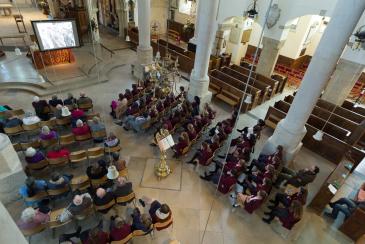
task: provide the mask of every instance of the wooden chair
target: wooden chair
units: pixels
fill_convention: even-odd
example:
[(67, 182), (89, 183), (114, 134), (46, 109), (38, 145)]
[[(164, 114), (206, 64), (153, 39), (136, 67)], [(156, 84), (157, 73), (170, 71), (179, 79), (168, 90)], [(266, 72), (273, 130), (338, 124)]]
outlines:
[(96, 188), (106, 183), (108, 179), (107, 178), (105, 175), (103, 178), (99, 179), (90, 179), (92, 187), (95, 188)]
[(170, 215), (168, 220), (167, 220), (163, 222), (157, 222), (154, 224), (154, 228), (158, 231), (160, 231), (168, 228), (173, 224), (173, 220), (172, 215)]
[(61, 146), (65, 146), (75, 143), (75, 136), (72, 134), (66, 134), (68, 135), (60, 136), (60, 144)]
[(107, 136), (106, 130), (100, 130), (102, 131), (98, 131), (92, 132), (92, 136), (94, 140), (95, 139), (106, 138)]
[(57, 189), (48, 189), (47, 192), (49, 197), (52, 198), (61, 197), (59, 196), (65, 195), (70, 191), (70, 187), (67, 185), (66, 184), (63, 188)]
[(94, 206), (92, 205), (90, 205), (90, 207), (82, 211), (82, 213), (78, 214), (73, 216), (76, 221), (81, 221), (87, 218), (95, 213), (94, 210)]
[(93, 148), (87, 149), (87, 156), (89, 160), (92, 159), (99, 158), (104, 156), (104, 149), (101, 147), (97, 147)]
[(66, 165), (70, 162), (68, 157), (61, 157), (59, 158), (55, 158), (51, 159), (47, 158), (48, 161), (50, 166), (53, 167), (61, 167)]
[(45, 121), (41, 121), (40, 123), (40, 127), (47, 126), (51, 129), (56, 127), (57, 123), (56, 125), (56, 120), (55, 118), (51, 118), (50, 120)]
[(27, 166), (29, 169), (34, 170), (39, 170), (44, 168), (48, 166), (49, 164), (49, 162), (45, 159), (43, 160), (42, 160), (36, 163), (28, 163)]
[(28, 131), (26, 132), (32, 131), (39, 130), (40, 126), (40, 122), (34, 124), (28, 125), (23, 124), (22, 126), (24, 131)]
[(14, 143), (12, 144), (15, 151), (17, 152), (22, 151), (22, 148), (20, 143)]
[(70, 183), (71, 190), (74, 192), (74, 191), (78, 190), (82, 192), (85, 191), (91, 186), (90, 181), (87, 175), (80, 175), (82, 176), (74, 177), (73, 177)]
[(24, 131), (23, 127), (20, 125), (17, 126), (8, 128), (4, 128), (4, 132), (8, 135), (10, 136), (19, 134)]
[(24, 143), (20, 143), (22, 149), (24, 152), (27, 148), (32, 147), (36, 149), (39, 149), (41, 145), (40, 141), (38, 140), (34, 140), (36, 141), (32, 141)]
[(86, 103), (82, 104), (79, 104), (78, 107), (79, 109), (86, 110), (91, 110), (89, 109), (93, 110), (93, 104), (91, 103)]
[(133, 237), (133, 233), (130, 233), (128, 236), (121, 240), (117, 241), (113, 241), (109, 244), (125, 244), (129, 242)]
[(75, 135), (75, 140), (78, 141), (85, 141), (91, 139), (92, 137), (91, 133), (88, 133), (84, 135)]
[(71, 164), (76, 164), (87, 160), (87, 154), (86, 150), (81, 150), (79, 151), (71, 152), (70, 155), (70, 160)]
[(135, 237), (140, 236), (144, 236), (150, 234), (152, 238), (151, 232), (152, 233), (154, 226), (153, 228), (153, 224), (152, 223), (148, 231), (146, 232), (145, 232), (141, 230), (137, 230), (133, 231), (133, 236)]
[(122, 149), (120, 145), (120, 144), (114, 147), (104, 147), (105, 153), (112, 153), (121, 151)]
[(31, 197), (28, 197), (24, 198), (24, 201), (28, 203), (33, 202), (41, 201), (42, 200), (48, 198), (48, 194), (47, 191), (41, 191), (37, 193)]
[(102, 211), (112, 208), (116, 203), (115, 199), (114, 199), (108, 203), (107, 203), (103, 205), (99, 205), (101, 206), (94, 205), (96, 210), (99, 212)]
[(56, 138), (52, 138), (54, 139), (46, 140), (40, 140), (40, 142), (42, 146), (42, 148), (47, 148), (54, 145), (58, 144), (58, 139)]
[(124, 177), (128, 179), (128, 169), (126, 168), (124, 169), (119, 171), (119, 175), (120, 177)]
[(63, 126), (71, 124), (71, 117), (69, 116), (65, 117), (64, 117), (60, 119), (56, 119), (56, 125), (61, 126)]
[(28, 238), (28, 242), (31, 243), (31, 237), (36, 234), (43, 232), (47, 227), (47, 225), (46, 224), (42, 224), (40, 225), (39, 225), (33, 228), (25, 230), (24, 229), (22, 230), (21, 231), (24, 236)]
[(126, 196), (117, 197), (116, 200), (116, 202), (119, 204), (123, 204), (121, 205), (127, 204), (133, 201), (133, 204), (136, 205), (135, 202), (135, 193), (133, 192), (128, 195)]
[(23, 109), (14, 109), (16, 110), (12, 110), (10, 111), (13, 116), (23, 116), (25, 112), (24, 111)]
[(52, 230), (53, 238), (55, 235), (55, 231), (56, 229), (61, 227), (67, 224), (72, 222), (72, 219), (67, 220), (69, 221), (63, 222), (63, 223), (58, 220), (58, 216), (61, 215), (65, 208), (63, 208), (56, 210), (52, 210), (50, 214), (50, 221), (48, 223), (48, 228)]
[(100, 113), (88, 113), (90, 114), (86, 114), (86, 120), (91, 120), (95, 117), (101, 118), (100, 117)]

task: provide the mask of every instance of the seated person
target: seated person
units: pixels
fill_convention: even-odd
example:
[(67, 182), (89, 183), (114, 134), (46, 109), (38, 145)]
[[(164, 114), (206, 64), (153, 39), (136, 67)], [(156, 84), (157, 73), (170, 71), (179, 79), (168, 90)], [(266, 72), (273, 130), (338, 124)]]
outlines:
[[(94, 132), (105, 131), (105, 125), (100, 122), (100, 118), (96, 116), (94, 116), (93, 119), (88, 121), (88, 124), (92, 133)], [(103, 141), (105, 139), (102, 137), (98, 138), (94, 138), (94, 142), (99, 143)]]
[(283, 157), (283, 147), (282, 145), (278, 145), (275, 152), (273, 154), (267, 155), (260, 155), (258, 159), (258, 160), (260, 163), (264, 163), (266, 164), (272, 160), (272, 159), (276, 157), (281, 161)]
[(129, 235), (132, 233), (131, 225), (129, 224), (123, 219), (119, 217), (116, 217), (112, 216), (111, 219), (110, 226), (109, 231), (110, 229), (110, 241), (119, 241), (124, 239)]
[(73, 109), (71, 113), (71, 118), (72, 126), (75, 127), (77, 119), (78, 120), (80, 120), (85, 121), (86, 115), (85, 117), (85, 112), (83, 110), (79, 109), (77, 105), (75, 105), (74, 107), (74, 111)]
[(184, 87), (182, 86), (180, 86), (179, 89), (180, 92), (176, 98), (177, 99), (181, 100), (185, 100), (187, 95), (187, 94)]
[(112, 156), (112, 165), (114, 165), (119, 173), (121, 171), (125, 169), (126, 169), (126, 161), (122, 159), (119, 159), (119, 153), (113, 152), (111, 156)]
[(192, 115), (193, 117), (199, 115), (200, 113), (200, 99), (197, 95), (196, 97), (195, 95), (194, 100), (192, 104), (193, 112), (192, 110)]
[(186, 163), (191, 164), (197, 165), (197, 163), (198, 163), (203, 166), (207, 166), (207, 163), (209, 159), (213, 156), (213, 152), (212, 152), (208, 143), (204, 142), (203, 142), (200, 149), (193, 157), (193, 159)]
[(210, 140), (206, 141), (209, 145), (213, 153), (219, 148), (220, 148), (220, 139), (218, 135), (214, 135)]
[(209, 113), (205, 111), (204, 111), (202, 116), (201, 117), (201, 122), (203, 127), (206, 126), (210, 125), (211, 124), (211, 120), (209, 116)]
[(66, 222), (73, 218), (73, 216), (80, 215), (82, 214), (88, 209), (92, 206), (92, 199), (89, 193), (85, 193), (83, 194), (74, 196), (72, 202), (68, 206), (68, 207), (64, 209), (63, 213), (62, 213), (58, 216), (58, 220), (62, 223)]
[(152, 103), (153, 99), (153, 93), (150, 93), (146, 95), (146, 106), (148, 106)]
[(156, 118), (158, 114), (158, 112), (155, 105), (153, 105), (149, 111), (149, 116), (152, 118)]
[(80, 136), (85, 135), (90, 133), (90, 129), (88, 125), (87, 124), (82, 122), (82, 120), (78, 119), (76, 122), (76, 128), (72, 128), (72, 133), (76, 136)]
[(221, 193), (226, 194), (231, 190), (231, 186), (232, 187), (237, 183), (237, 179), (240, 175), (241, 174), (241, 170), (240, 169), (238, 170), (234, 168), (234, 169), (231, 170), (223, 174), (220, 178), (220, 180), (218, 177), (219, 182), (218, 185), (218, 189)]
[(201, 132), (201, 131), (203, 127), (202, 123), (201, 122), (201, 118), (198, 114), (198, 116), (195, 116), (192, 121), (192, 123), (197, 133)]
[(138, 102), (133, 102), (131, 106), (127, 109), (125, 113), (128, 117), (128, 115), (133, 115), (138, 114), (139, 110), (139, 106)]
[(286, 181), (284, 185), (290, 184), (296, 187), (305, 186), (315, 180), (316, 176), (319, 172), (319, 168), (317, 166), (313, 166), (309, 168), (302, 169), (296, 172), (286, 167), (283, 167), (281, 172), (278, 177), (278, 178), (275, 183), (276, 186), (279, 187), (283, 181)]
[[(47, 184), (45, 180), (36, 180), (36, 179), (32, 177), (28, 177), (25, 181), (25, 185), (21, 186), (19, 190), (19, 194), (24, 198), (32, 197), (38, 193), (46, 190), (47, 186)], [(27, 201), (25, 202), (27, 206), (32, 206), (35, 204), (39, 205), (42, 202), (40, 201), (33, 201), (29, 202)]]
[(167, 129), (170, 133), (173, 129), (173, 126), (171, 122), (168, 118), (163, 118), (163, 128)]
[(62, 117), (62, 108), (63, 106), (59, 104), (57, 104), (56, 107), (55, 112), (54, 110), (53, 114), (56, 119), (62, 119), (63, 115)]
[(181, 121), (182, 121), (181, 115), (179, 111), (175, 111), (170, 117), (170, 122), (171, 120), (172, 127), (174, 127)]
[(132, 84), (132, 91), (131, 91), (133, 96), (138, 95), (139, 94), (139, 90), (138, 89), (137, 84)]
[(69, 158), (70, 152), (67, 148), (62, 148), (62, 147), (58, 145), (54, 145), (56, 146), (53, 146), (52, 150), (48, 151), (47, 156), (47, 158), (52, 159), (65, 158)]
[(47, 188), (50, 189), (59, 189), (63, 188), (68, 185), (70, 181), (73, 177), (72, 175), (68, 175), (66, 174), (62, 175), (57, 172), (52, 172), (51, 177), (51, 179), (47, 181)]
[(80, 92), (80, 96), (78, 100), (77, 101), (77, 105), (90, 104), (92, 104), (92, 99), (86, 96), (87, 95), (83, 92)]
[(232, 133), (232, 127), (230, 123), (225, 121), (223, 121), (221, 125), (223, 126), (221, 126), (224, 132), (224, 133), (228, 135)]
[(204, 109), (208, 114), (210, 120), (213, 120), (214, 119), (216, 115), (216, 111), (212, 109), (210, 105), (208, 104), (210, 103), (205, 103)]
[(48, 126), (43, 126), (41, 130), (40, 137), (39, 135), (41, 141), (42, 140), (50, 140), (57, 139), (58, 136), (56, 131), (50, 130)]
[(135, 208), (132, 215), (133, 220), (132, 225), (132, 230), (140, 230), (144, 232), (147, 232), (151, 230), (152, 220), (148, 214), (141, 214), (138, 208)]
[(118, 146), (120, 142), (118, 138), (116, 137), (114, 133), (110, 132), (109, 135), (104, 142), (104, 146), (107, 147), (113, 147)]
[(262, 219), (265, 223), (270, 224), (272, 220), (276, 217), (278, 217), (279, 218), (281, 222), (285, 223), (286, 222), (292, 223), (292, 224), (299, 221), (302, 217), (303, 213), (303, 205), (299, 202), (300, 201), (294, 200), (290, 207), (278, 207), (268, 212), (263, 213), (268, 217), (266, 218), (262, 218)]
[(268, 194), (270, 194), (272, 187), (272, 183), (271, 179), (267, 178), (263, 178), (262, 183), (256, 184), (251, 183), (253, 182), (247, 181), (243, 182), (242, 187), (243, 185), (243, 193), (246, 192), (247, 189), (250, 190), (251, 194), (257, 195), (256, 194), (257, 192), (261, 190), (265, 191)]
[(87, 168), (86, 172), (87, 176), (91, 179), (100, 179), (104, 177), (108, 173), (106, 165), (106, 162), (103, 160), (99, 160), (97, 164), (94, 164), (88, 167)]
[(35, 115), (34, 115), (30, 112), (26, 112), (24, 118), (22, 120), (23, 124), (26, 125), (32, 125), (40, 122), (41, 121), (39, 117)]
[(129, 129), (133, 129), (135, 133), (136, 132), (141, 132), (143, 128), (141, 127), (151, 119), (147, 112), (142, 115), (143, 116), (138, 116), (136, 117), (131, 115), (127, 117), (127, 118), (123, 127), (126, 131), (129, 131)]
[(256, 195), (247, 195), (242, 193), (238, 193), (237, 196), (237, 203), (233, 204), (233, 208), (234, 206), (235, 208), (240, 206), (243, 207), (251, 212), (258, 208), (264, 201), (267, 196), (267, 193), (263, 191), (259, 191)]
[(124, 96), (122, 99), (117, 102), (117, 105), (115, 109), (115, 118), (121, 120), (123, 116), (128, 108), (128, 101)]
[(163, 111), (164, 109), (164, 107), (162, 101), (158, 101), (156, 107), (156, 108), (159, 113)]
[(144, 196), (141, 200), (140, 198), (139, 201), (143, 207), (144, 207), (149, 210), (148, 211), (151, 218), (153, 224), (158, 223), (163, 223), (171, 217), (171, 211), (168, 205), (166, 204), (162, 204), (158, 201)]
[(20, 127), (23, 123), (23, 121), (16, 116), (11, 115), (10, 113), (6, 113), (7, 120), (6, 118), (3, 122), (3, 127), (6, 128), (12, 128), (20, 125)]
[(38, 163), (39, 162), (43, 160), (45, 160), (45, 158), (43, 154), (40, 150), (37, 150), (32, 147), (28, 147), (25, 153), (25, 159), (28, 164)]
[(182, 155), (184, 149), (189, 146), (190, 141), (189, 138), (188, 134), (186, 132), (182, 132), (179, 138), (178, 139), (178, 143), (174, 145), (173, 149), (175, 153), (174, 152), (174, 157), (176, 158)]
[(133, 95), (129, 89), (126, 89), (124, 95), (124, 96), (128, 101), (132, 99), (133, 97)]
[[(127, 181), (126, 178), (122, 177), (118, 177), (117, 181), (115, 183), (112, 188), (112, 191), (115, 197), (115, 198), (128, 196), (130, 194), (133, 192), (132, 185), (132, 183)], [(127, 204), (122, 204), (125, 205)]]
[[(96, 193), (93, 199), (94, 205), (97, 206), (102, 206), (107, 204), (114, 200), (114, 196), (112, 192), (108, 192), (104, 189), (100, 187), (96, 191)], [(101, 210), (99, 210), (97, 211), (103, 214), (105, 214), (114, 206), (110, 206), (109, 208)]]
[(146, 107), (145, 99), (143, 98), (142, 98), (138, 100), (139, 107), (139, 111), (141, 111), (145, 109)]
[(31, 207), (28, 207), (22, 211), (21, 216), (19, 221), (17, 221), (17, 225), (19, 229), (25, 231), (34, 229), (42, 225), (46, 225), (50, 218), (49, 212), (50, 211), (46, 212), (40, 209), (35, 209)]
[(332, 208), (332, 212), (330, 213), (325, 212), (326, 215), (334, 219), (336, 219), (340, 211), (344, 214), (346, 219), (351, 216), (351, 215), (357, 207), (365, 210), (365, 183), (363, 183), (354, 198), (355, 199), (345, 198), (341, 198), (338, 200), (334, 202), (329, 203), (330, 207)]
[(34, 107), (36, 115), (42, 120), (44, 121), (49, 120), (49, 106), (45, 100), (40, 100), (40, 98), (38, 96), (34, 96), (33, 99), (32, 106)]
[(197, 133), (193, 125), (194, 124), (189, 123), (187, 127), (187, 132), (189, 136), (189, 139), (190, 141), (193, 140), (197, 137)]
[(263, 179), (265, 178), (269, 179), (273, 179), (274, 173), (275, 175), (275, 167), (269, 164), (265, 166), (264, 171), (255, 171), (250, 174), (248, 178), (249, 181), (257, 184), (261, 184), (263, 183)]
[(48, 102), (50, 106), (54, 107), (55, 108), (59, 103), (62, 107), (63, 103), (61, 99), (58, 99), (57, 95), (53, 95), (51, 100), (48, 101), (50, 102)]
[(68, 93), (67, 97), (63, 102), (64, 105), (70, 105), (72, 106), (77, 103), (76, 97), (75, 99), (73, 96), (73, 94), (69, 93)]
[(280, 205), (281, 204), (286, 207), (292, 206), (291, 205), (294, 200), (300, 201), (299, 202), (303, 205), (305, 205), (307, 200), (308, 191), (306, 188), (302, 187), (300, 187), (300, 190), (290, 195), (289, 193), (281, 193), (279, 192), (276, 194), (274, 199), (270, 200), (271, 206), (268, 206), (269, 209), (273, 209)]
[(82, 231), (82, 229), (79, 225), (76, 232), (68, 234), (62, 234), (59, 239), (59, 243), (62, 244), (74, 244), (78, 243), (85, 244), (108, 244), (110, 240), (109, 241), (109, 237), (108, 233), (103, 231), (103, 223), (101, 220), (98, 225), (96, 227)]

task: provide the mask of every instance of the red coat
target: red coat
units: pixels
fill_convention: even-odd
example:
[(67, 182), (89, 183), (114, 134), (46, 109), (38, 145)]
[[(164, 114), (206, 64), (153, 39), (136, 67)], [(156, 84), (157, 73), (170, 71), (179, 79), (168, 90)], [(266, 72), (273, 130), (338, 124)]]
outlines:
[(72, 133), (77, 136), (82, 135), (84, 135), (90, 133), (90, 129), (88, 125), (86, 124), (85, 124), (81, 127), (77, 127), (72, 129)]
[(209, 151), (205, 150), (203, 151), (202, 151), (198, 157), (199, 163), (200, 164), (204, 166), (207, 166), (208, 161), (213, 155), (212, 151)]
[(176, 144), (175, 147), (176, 152), (178, 155), (182, 155), (182, 153), (183, 149), (187, 147), (188, 145), (188, 144), (185, 140), (183, 141), (182, 141)]
[(62, 149), (58, 151), (49, 151), (47, 154), (47, 158), (54, 159), (66, 157), (69, 157), (70, 153), (68, 149)]
[(129, 224), (125, 224), (120, 228), (116, 228), (114, 227), (110, 232), (110, 240), (113, 241), (119, 241), (125, 238), (132, 232), (131, 227)]
[(222, 176), (218, 185), (218, 189), (221, 193), (226, 194), (230, 191), (231, 187), (236, 184), (237, 181), (235, 177), (230, 175), (222, 175)]
[(85, 114), (83, 110), (79, 109), (76, 109), (71, 112), (71, 116), (73, 119), (77, 119), (83, 117)]

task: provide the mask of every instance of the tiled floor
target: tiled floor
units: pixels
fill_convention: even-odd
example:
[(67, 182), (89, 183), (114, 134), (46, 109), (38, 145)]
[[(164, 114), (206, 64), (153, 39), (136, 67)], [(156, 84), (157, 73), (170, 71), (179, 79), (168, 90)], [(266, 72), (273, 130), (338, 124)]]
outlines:
[[(109, 82), (92, 86), (82, 89), (89, 96), (93, 98), (94, 104), (94, 111), (100, 112), (108, 131), (113, 131), (120, 138), (123, 149), (121, 155), (128, 160), (129, 178), (133, 183), (133, 187), (138, 197), (145, 195), (167, 203), (172, 208), (174, 219), (173, 229), (158, 232), (152, 241), (148, 236), (135, 239), (132, 243), (168, 243), (169, 239), (177, 238), (182, 244), (196, 244), (200, 243), (215, 244), (272, 243), (298, 243), (303, 244), (352, 243), (349, 239), (335, 229), (330, 221), (314, 214), (306, 209), (303, 220), (295, 227), (290, 235), (283, 239), (285, 232), (278, 224), (267, 225), (261, 221), (265, 207), (251, 215), (240, 209), (236, 209), (233, 211), (226, 196), (216, 192), (214, 185), (201, 180), (191, 166), (180, 162), (175, 163), (181, 165), (181, 177), (170, 176), (169, 180), (175, 185), (181, 181), (181, 190), (154, 189), (156, 182), (146, 182), (150, 184), (155, 184), (153, 188), (141, 183), (143, 177), (150, 174), (150, 167), (145, 166), (153, 159), (159, 157), (158, 149), (149, 145), (152, 138), (152, 132), (145, 134), (135, 134), (131, 132), (127, 132), (113, 123), (111, 118), (108, 114), (110, 109), (110, 101), (117, 98), (117, 94), (130, 86), (134, 80), (130, 73), (130, 66), (126, 65), (112, 70), (109, 75)], [(309, 202), (324, 180), (334, 167), (331, 163), (304, 148), (300, 152), (294, 164), (294, 168), (300, 168), (316, 164), (320, 166), (321, 171), (315, 182), (309, 186)], [(0, 91), (0, 104), (6, 104), (32, 111), (31, 105), (32, 95), (19, 92)], [(274, 102), (273, 100), (246, 114), (240, 116), (239, 127), (250, 126), (255, 123), (257, 117), (262, 118), (265, 114), (268, 106)], [(57, 243), (57, 239), (53, 239), (50, 230), (37, 235), (32, 239), (32, 243), (44, 244)], [(228, 117), (231, 111), (229, 107), (214, 100), (213, 105), (217, 110), (217, 120)], [(21, 199), (6, 206), (16, 220), (19, 216), (21, 211), (24, 207)], [(135, 53), (129, 50), (124, 50), (117, 53), (127, 65), (133, 63), (135, 59)], [(359, 179), (350, 179), (341, 194), (345, 195), (352, 191), (361, 183)], [(262, 147), (264, 142), (272, 133), (271, 129), (265, 129), (262, 138), (258, 143), (255, 153), (257, 155)], [(57, 234), (73, 231), (75, 226), (71, 224), (60, 229)], [(84, 229), (96, 224), (95, 220), (90, 219), (81, 222)], [(67, 205), (66, 201), (57, 202), (57, 207), (63, 207)], [(71, 91), (77, 96), (81, 89), (75, 89)], [(74, 174), (80, 174), (84, 168), (80, 167)], [(191, 157), (191, 153), (181, 160), (185, 161)], [(187, 86), (187, 82), (182, 81), (179, 85)], [(162, 181), (161, 188), (167, 188)], [(119, 209), (120, 214), (126, 209)], [(63, 98), (66, 94), (58, 94)], [(171, 152), (167, 157), (171, 160)], [(275, 98), (280, 99), (282, 95)]]

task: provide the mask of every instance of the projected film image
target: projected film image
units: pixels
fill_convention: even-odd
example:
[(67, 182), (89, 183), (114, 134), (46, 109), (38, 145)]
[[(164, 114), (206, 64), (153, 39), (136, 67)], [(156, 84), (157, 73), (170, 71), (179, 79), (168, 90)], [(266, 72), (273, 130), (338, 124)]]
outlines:
[(43, 49), (46, 50), (55, 49), (59, 49), (69, 47), (75, 47), (76, 45), (75, 36), (73, 28), (72, 22), (67, 21), (63, 22), (51, 22), (37, 23), (37, 27), (40, 38), (41, 36), (41, 41), (43, 45)]

